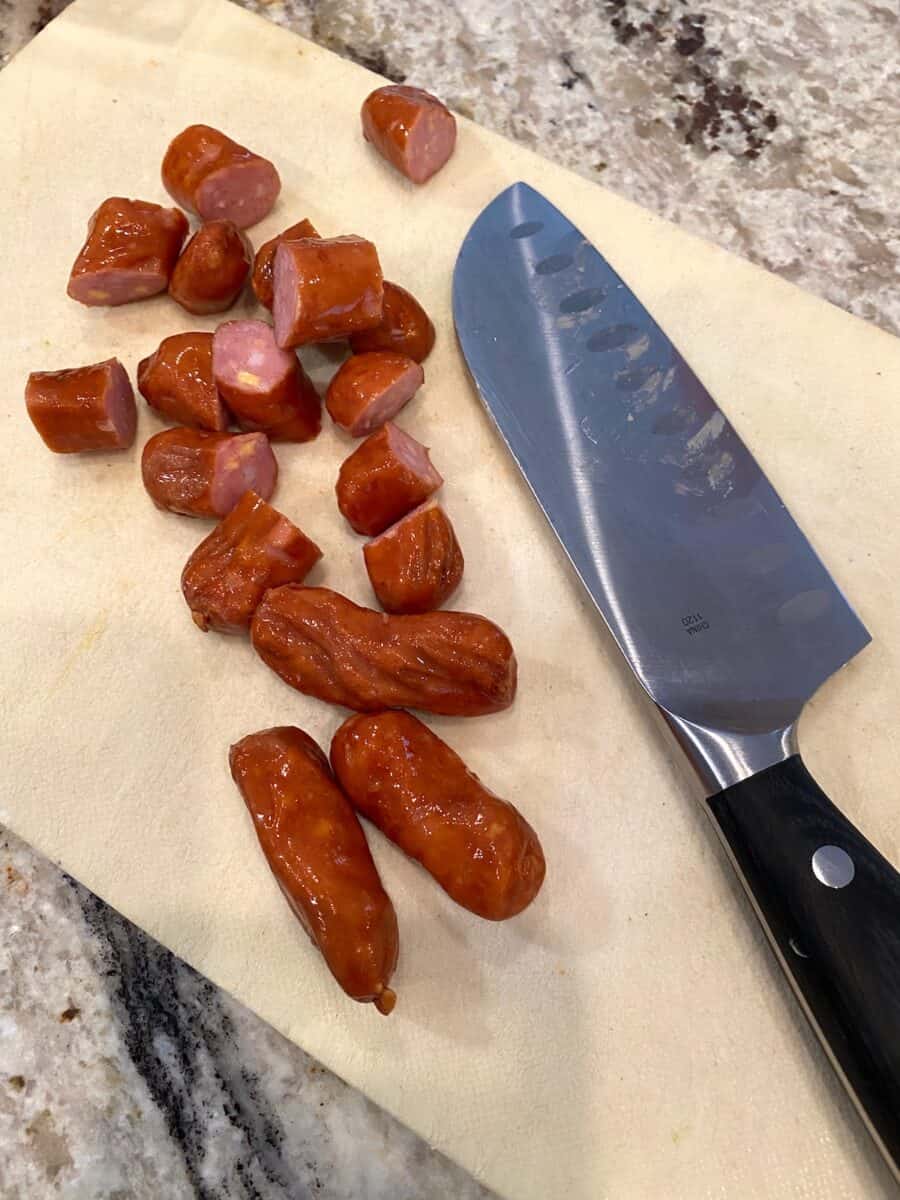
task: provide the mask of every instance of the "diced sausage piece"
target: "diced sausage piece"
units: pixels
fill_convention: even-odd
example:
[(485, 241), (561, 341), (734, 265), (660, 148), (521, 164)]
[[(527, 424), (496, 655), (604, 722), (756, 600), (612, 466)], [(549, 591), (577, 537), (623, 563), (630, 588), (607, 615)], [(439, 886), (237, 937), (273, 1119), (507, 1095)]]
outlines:
[(365, 437), (397, 415), (424, 382), (424, 371), (419, 364), (407, 356), (390, 351), (375, 351), (369, 353), (353, 355), (339, 368), (329, 385), (326, 397), (326, 407), (333, 420), (354, 437)]
[(232, 306), (242, 291), (251, 268), (252, 249), (246, 238), (231, 220), (218, 219), (205, 222), (188, 242), (178, 260), (169, 285), (169, 294), (187, 311), (197, 316), (221, 312)]
[(446, 602), (460, 584), (464, 568), (464, 559), (452, 525), (441, 507), (433, 503), (428, 503), (417, 508), (364, 547), (365, 564), (375, 595), (383, 608), (392, 614), (432, 612)]
[(373, 1003), (380, 1014), (389, 1015), (397, 997), (388, 985), (397, 964), (399, 941), (395, 910), (382, 885), (357, 816), (333, 779), (326, 757), (315, 742), (299, 728), (284, 725), (252, 734), (230, 747), (230, 770), (247, 806), (263, 852), (287, 902), (343, 990), (356, 1001)]
[(377, 327), (351, 335), (349, 341), (354, 354), (380, 350), (391, 350), (406, 355), (418, 362), (423, 362), (432, 350), (435, 339), (434, 327), (426, 312), (419, 303), (407, 290), (389, 281), (383, 281), (383, 314), (381, 323)]
[(271, 440), (304, 442), (316, 438), (321, 426), (321, 404), (317, 391), (293, 351), (280, 349), (275, 342), (271, 325), (259, 320), (237, 320), (224, 323), (217, 328), (213, 342), (213, 370), (216, 384), (242, 428), (265, 431)]
[(137, 423), (137, 414), (132, 386), (123, 365), (115, 357), (89, 366), (50, 372), (34, 372), (29, 375), (25, 392), (28, 415), (47, 447), (57, 453), (129, 448), (134, 440)]
[(536, 833), (515, 807), (490, 791), (447, 744), (408, 712), (385, 712), (352, 717), (338, 729), (331, 744), (331, 763), (338, 781), (356, 810), (372, 822), (405, 853), (420, 863), (456, 903), (485, 919), (497, 921), (511, 918), (525, 909), (537, 895), (545, 875), (545, 859)]
[(252, 490), (268, 501), (274, 490), (277, 477), (277, 463), (265, 435), (261, 433), (232, 434), (211, 432), (180, 427), (161, 431), (146, 443), (142, 456), (142, 478), (147, 492), (158, 507), (180, 514), (201, 517), (223, 517), (231, 511), (246, 491)]
[(422, 89), (404, 85), (388, 85), (375, 90), (364, 101), (361, 112), (363, 135), (389, 163), (416, 184), (422, 184), (437, 172), (451, 156), (456, 142), (456, 122), (453, 115), (439, 99)]
[(115, 306), (149, 297), (166, 290), (188, 229), (187, 219), (178, 209), (162, 207), (153, 203), (113, 196), (104, 201), (90, 218), (87, 237), (71, 270), (67, 291), (70, 297), (87, 306)]
[(271, 310), (273, 301), (273, 273), (275, 252), (281, 241), (305, 238), (319, 238), (319, 234), (308, 219), (303, 219), (280, 234), (264, 243), (257, 252), (255, 257), (252, 278), (252, 288), (260, 304)]
[(383, 279), (375, 245), (365, 239), (353, 235), (328, 239), (306, 238), (280, 242), (276, 248), (273, 272), (273, 314), (276, 340), (281, 347), (288, 348), (309, 343), (336, 340), (381, 324), (383, 309)]
[(154, 353), (140, 362), (137, 373), (138, 387), (148, 404), (164, 416), (180, 424), (215, 431), (227, 430), (230, 417), (218, 393), (213, 379), (212, 358), (213, 336), (210, 332), (195, 331), (170, 336), (164, 339)]
[(396, 617), (361, 607), (329, 589), (289, 584), (268, 591), (258, 606), (251, 625), (252, 645), (263, 661), (293, 688), (322, 700), (361, 711), (378, 711), (385, 708), (416, 708), (440, 714), (471, 717), (501, 711), (512, 703), (516, 688), (516, 660), (509, 639), (495, 624), (476, 614), (444, 611)]
[(364, 441), (342, 464), (336, 487), (338, 507), (355, 531), (370, 536), (379, 534), (424, 501), (442, 485), (443, 479), (430, 460), (428, 449), (390, 421)]
[(281, 184), (278, 172), (270, 161), (255, 154), (214, 128), (203, 125), (191, 125), (174, 138), (167, 149), (162, 166), (162, 181), (167, 191), (178, 203), (206, 220), (222, 218), (230, 220), (241, 229), (254, 225), (270, 212), (280, 192)]
[(224, 632), (240, 632), (248, 629), (253, 614), (267, 589), (289, 582), (302, 582), (321, 556), (321, 550), (290, 521), (253, 491), (247, 491), (232, 510), (194, 551), (185, 566), (181, 579), (182, 590), (194, 621), (201, 630), (215, 629)]

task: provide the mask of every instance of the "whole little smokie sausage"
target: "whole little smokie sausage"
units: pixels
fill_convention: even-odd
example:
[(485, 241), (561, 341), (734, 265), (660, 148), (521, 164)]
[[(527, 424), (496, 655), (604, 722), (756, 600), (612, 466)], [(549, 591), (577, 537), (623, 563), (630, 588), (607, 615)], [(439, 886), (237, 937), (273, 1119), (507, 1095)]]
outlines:
[(379, 534), (426, 499), (442, 485), (443, 479), (430, 460), (427, 448), (391, 422), (387, 422), (382, 428), (368, 437), (342, 464), (336, 486), (338, 507), (355, 531), (370, 536)]
[(303, 219), (263, 244), (256, 253), (251, 281), (253, 290), (260, 304), (271, 310), (273, 301), (273, 273), (275, 252), (281, 241), (305, 238), (319, 238), (318, 232), (308, 219)]
[(281, 350), (275, 342), (271, 325), (259, 320), (236, 320), (223, 323), (217, 328), (213, 341), (213, 371), (216, 385), (242, 428), (265, 431), (271, 440), (305, 442), (315, 438), (321, 429), (321, 402), (315, 387), (304, 371), (294, 350)]
[(392, 350), (422, 363), (432, 350), (435, 340), (435, 329), (428, 315), (416, 299), (407, 290), (392, 282), (385, 280), (383, 284), (383, 315), (379, 326), (350, 335), (349, 342), (354, 353), (362, 353), (379, 350)]
[(453, 152), (456, 141), (456, 122), (453, 115), (439, 99), (422, 89), (406, 85), (387, 85), (373, 91), (364, 101), (361, 112), (363, 135), (390, 164), (416, 184), (423, 184), (444, 165)]
[(222, 218), (230, 220), (241, 230), (253, 225), (270, 213), (282, 187), (277, 171), (272, 163), (237, 143), (220, 131), (205, 125), (191, 125), (172, 140), (165, 154), (162, 165), (162, 180), (166, 189), (178, 204), (207, 220)]
[(204, 223), (187, 243), (175, 267), (169, 286), (169, 295), (191, 314), (200, 315), (222, 312), (233, 304), (243, 289), (250, 271), (253, 256), (250, 244), (235, 224), (228, 219), (216, 219)]
[(138, 388), (148, 404), (162, 415), (179, 424), (215, 431), (222, 431), (228, 428), (230, 416), (218, 393), (213, 377), (212, 360), (213, 335), (202, 330), (168, 336), (162, 341), (156, 351), (139, 363), (137, 373)]
[(144, 486), (154, 503), (161, 508), (184, 515), (202, 517), (223, 517), (231, 511), (246, 491), (252, 490), (267, 501), (273, 493), (277, 477), (277, 463), (264, 433), (226, 434), (177, 427), (159, 432), (147, 442), (143, 450), (141, 467)]
[(511, 705), (516, 691), (516, 660), (509, 639), (495, 624), (476, 614), (446, 611), (395, 617), (360, 607), (330, 589), (288, 584), (268, 591), (254, 613), (251, 629), (252, 646), (267, 665), (297, 691), (363, 712), (406, 706), (445, 715), (476, 716), (499, 711)]
[(149, 297), (166, 290), (188, 228), (187, 220), (181, 211), (152, 203), (120, 197), (111, 197), (103, 202), (90, 218), (86, 240), (72, 266), (66, 293), (72, 298), (87, 306), (115, 306)]
[(396, 995), (388, 985), (397, 963), (399, 945), (398, 926), (394, 908), (382, 885), (357, 816), (333, 779), (326, 757), (316, 743), (298, 727), (282, 726), (248, 735), (230, 748), (230, 770), (249, 810), (261, 848), (285, 898), (342, 989), (357, 1002), (371, 1002), (385, 1016), (395, 1007)]
[(420, 364), (405, 355), (390, 351), (375, 351), (353, 355), (345, 361), (330, 381), (326, 397), (326, 407), (334, 422), (355, 438), (366, 436), (397, 415), (424, 383), (424, 372)]
[(357, 811), (375, 824), (392, 841), (424, 867), (455, 902), (484, 919), (499, 921), (518, 915), (536, 897), (545, 876), (545, 861), (538, 837), (516, 808), (487, 789), (450, 747), (408, 712), (394, 711), (352, 717), (337, 730), (331, 745), (331, 764), (340, 785)]
[(203, 632), (211, 628), (226, 633), (238, 633), (248, 629), (254, 612), (267, 589), (291, 582), (302, 582), (321, 556), (321, 550), (290, 521), (253, 491), (247, 491), (232, 510), (192, 553), (182, 573), (181, 587), (195, 623)]
[(97, 364), (66, 370), (30, 373), (25, 390), (26, 408), (30, 418), (46, 446), (55, 453), (62, 453), (129, 448), (135, 439), (137, 416), (132, 386), (123, 365), (115, 357)]
[(336, 340), (379, 325), (383, 314), (383, 278), (377, 252), (372, 243), (354, 235), (328, 239), (306, 238), (279, 242), (275, 251), (273, 274), (273, 314), (276, 341), (281, 348), (289, 348), (309, 343)]
[(427, 503), (412, 511), (378, 537), (364, 546), (364, 555), (367, 572), (377, 599), (385, 611), (398, 614), (430, 612), (446, 602), (460, 584), (464, 568), (464, 559), (451, 522), (441, 507), (433, 503)]

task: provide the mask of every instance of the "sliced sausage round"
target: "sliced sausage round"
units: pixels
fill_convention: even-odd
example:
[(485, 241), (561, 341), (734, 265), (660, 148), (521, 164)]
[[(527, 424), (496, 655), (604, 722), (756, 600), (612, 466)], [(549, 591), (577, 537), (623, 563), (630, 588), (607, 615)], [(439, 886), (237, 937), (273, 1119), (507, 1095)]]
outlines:
[(192, 125), (175, 137), (167, 149), (162, 166), (162, 182), (176, 202), (206, 220), (222, 218), (230, 220), (241, 229), (254, 225), (270, 212), (280, 192), (281, 184), (277, 170), (271, 162), (237, 143), (220, 131), (205, 125)]
[(252, 616), (267, 589), (289, 582), (302, 582), (322, 555), (318, 546), (290, 521), (253, 491), (247, 491), (232, 510), (193, 552), (184, 568), (181, 579), (182, 590), (194, 621), (201, 630), (213, 629), (226, 633), (246, 631), (249, 627)]
[(371, 242), (354, 235), (329, 239), (306, 238), (281, 242), (276, 246), (273, 274), (273, 314), (276, 340), (281, 347), (288, 348), (314, 342), (337, 340), (380, 324), (383, 311), (383, 279), (376, 248)]
[(317, 391), (293, 351), (280, 349), (275, 342), (272, 327), (261, 320), (237, 320), (224, 323), (217, 328), (213, 342), (213, 370), (216, 384), (229, 407), (243, 428), (265, 431), (271, 440), (305, 442), (316, 438), (321, 426), (321, 403)]
[(113, 197), (104, 201), (90, 218), (87, 237), (73, 265), (66, 292), (71, 298), (87, 306), (116, 306), (149, 297), (166, 290), (188, 229), (188, 223), (182, 211), (139, 200)]
[(372, 537), (380, 533), (424, 501), (442, 485), (443, 479), (430, 460), (428, 449), (390, 421), (364, 441), (342, 464), (336, 486), (338, 507), (355, 531)]
[(398, 414), (424, 383), (424, 372), (420, 364), (407, 356), (390, 351), (374, 351), (363, 354), (355, 354), (345, 361), (331, 380), (326, 395), (326, 407), (333, 421), (354, 437), (365, 437)]
[(456, 122), (453, 115), (439, 99), (422, 89), (405, 85), (387, 85), (373, 91), (364, 101), (361, 112), (363, 135), (390, 164), (416, 184), (422, 184), (437, 172), (452, 155), (456, 141)]
[(514, 806), (491, 792), (448, 745), (411, 714), (397, 711), (350, 717), (337, 731), (331, 744), (331, 762), (336, 778), (356, 810), (376, 825), (398, 848), (421, 864), (456, 903), (483, 918), (496, 921), (508, 919), (522, 912), (536, 897), (545, 877), (545, 858), (535, 831)]
[(299, 728), (283, 726), (249, 735), (230, 748), (230, 770), (248, 808), (262, 850), (286, 900), (342, 989), (357, 1002), (370, 1002), (385, 1016), (393, 1010), (397, 996), (388, 985), (397, 964), (399, 941), (396, 913), (383, 887), (357, 816), (333, 779), (327, 760), (317, 743)]
[(263, 244), (257, 252), (255, 257), (251, 282), (255, 294), (260, 304), (271, 310), (273, 301), (273, 273), (275, 252), (281, 241), (305, 238), (319, 238), (319, 234), (308, 219), (303, 219)]
[(246, 491), (253, 490), (266, 501), (272, 496), (277, 478), (277, 463), (264, 433), (231, 434), (210, 432), (178, 427), (160, 432), (147, 442), (143, 450), (141, 466), (144, 486), (154, 503), (159, 507), (179, 514), (201, 517), (223, 517), (231, 511)]
[(26, 406), (29, 417), (48, 448), (57, 453), (72, 453), (86, 451), (129, 448), (133, 443), (137, 425), (137, 413), (132, 386), (123, 365), (115, 357), (93, 365), (51, 372), (34, 372), (29, 375), (25, 391)]
[(464, 559), (451, 522), (441, 507), (430, 502), (415, 509), (364, 547), (366, 569), (375, 594), (383, 609), (392, 613), (421, 613), (436, 610), (449, 599), (461, 582), (464, 568)]
[(357, 353), (381, 350), (391, 350), (406, 355), (418, 362), (423, 362), (432, 350), (435, 339), (435, 329), (428, 315), (416, 299), (405, 289), (385, 279), (383, 286), (383, 310), (382, 321), (377, 327), (350, 335), (349, 339), (352, 350)]
[(212, 358), (213, 334), (202, 331), (193, 331), (166, 337), (154, 353), (140, 361), (137, 372), (138, 387), (148, 404), (162, 415), (179, 424), (215, 431), (224, 431), (229, 424), (230, 416), (219, 395), (213, 379)]
[(221, 312), (232, 306), (242, 291), (250, 271), (252, 259), (252, 249), (246, 238), (231, 220), (217, 219), (204, 223), (188, 242), (177, 262), (169, 286), (169, 294), (187, 311), (198, 316)]

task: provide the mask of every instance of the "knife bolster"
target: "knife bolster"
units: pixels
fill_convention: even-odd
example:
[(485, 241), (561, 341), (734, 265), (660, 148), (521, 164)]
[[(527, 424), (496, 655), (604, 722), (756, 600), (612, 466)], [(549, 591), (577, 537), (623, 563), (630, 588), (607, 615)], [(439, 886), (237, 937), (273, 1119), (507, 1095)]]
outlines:
[(711, 796), (797, 754), (796, 723), (799, 713), (781, 726), (761, 732), (706, 727), (683, 718), (660, 707), (663, 719), (678, 742), (704, 787), (705, 795)]

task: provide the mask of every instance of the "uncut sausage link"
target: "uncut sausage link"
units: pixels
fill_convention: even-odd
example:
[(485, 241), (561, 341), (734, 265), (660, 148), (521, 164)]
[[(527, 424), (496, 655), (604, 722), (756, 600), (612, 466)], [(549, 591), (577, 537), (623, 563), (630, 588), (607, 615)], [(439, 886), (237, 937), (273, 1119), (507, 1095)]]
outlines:
[(253, 490), (267, 501), (274, 490), (277, 477), (277, 463), (264, 433), (231, 434), (210, 432), (179, 427), (160, 432), (148, 441), (143, 450), (141, 467), (144, 486), (154, 503), (161, 508), (184, 515), (202, 517), (223, 517), (231, 511), (246, 491)]
[(230, 220), (241, 230), (259, 222), (272, 210), (282, 185), (273, 163), (237, 143), (220, 131), (206, 125), (192, 125), (175, 137), (167, 148), (162, 165), (162, 180), (166, 189), (178, 204), (207, 220), (222, 218)]
[(224, 431), (229, 423), (229, 414), (219, 395), (213, 378), (212, 359), (213, 335), (202, 330), (167, 336), (152, 354), (139, 363), (137, 374), (138, 387), (148, 404), (162, 415), (179, 424), (215, 431)]
[(123, 449), (132, 446), (136, 432), (137, 416), (132, 386), (124, 368), (116, 357), (97, 364), (59, 371), (30, 373), (24, 394), (28, 415), (47, 447), (55, 453), (71, 453), (109, 449)]
[(397, 997), (388, 985), (398, 960), (399, 940), (396, 913), (382, 885), (357, 816), (334, 780), (325, 756), (314, 740), (297, 727), (281, 726), (249, 735), (230, 748), (230, 770), (250, 813), (261, 849), (288, 903), (344, 992), (360, 1003), (371, 1003), (385, 1016), (393, 1010)]

